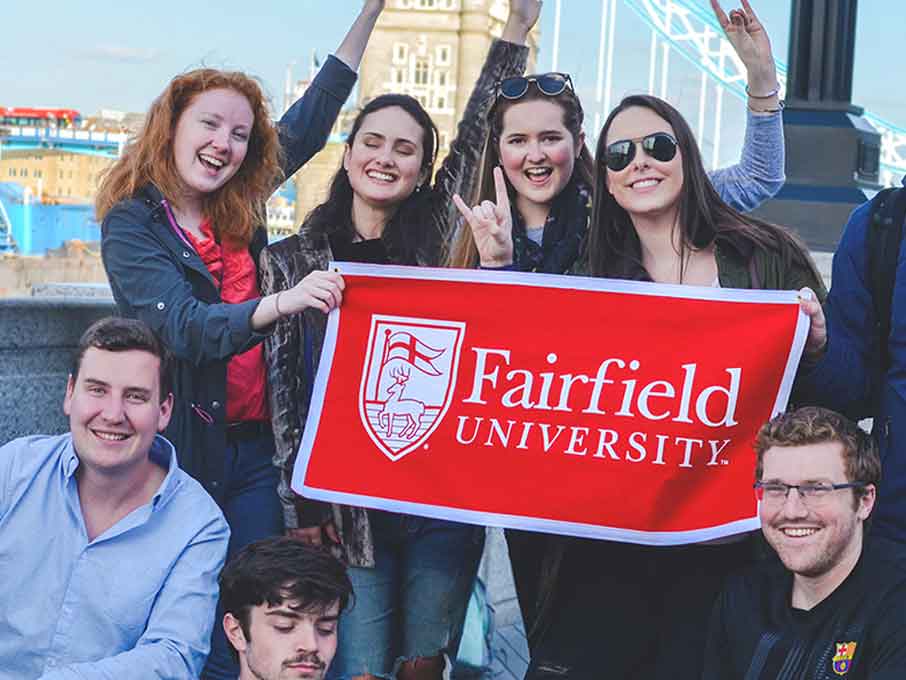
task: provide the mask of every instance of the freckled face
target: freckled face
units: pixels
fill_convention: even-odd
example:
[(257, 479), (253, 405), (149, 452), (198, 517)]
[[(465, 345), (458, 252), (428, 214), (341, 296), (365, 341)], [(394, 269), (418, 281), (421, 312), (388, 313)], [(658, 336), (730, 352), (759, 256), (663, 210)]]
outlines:
[(423, 131), (417, 120), (399, 106), (389, 106), (370, 113), (364, 119), (350, 146), (346, 150), (343, 163), (355, 196), (369, 205), (386, 209), (393, 208), (412, 195), (417, 185), (424, 179), (421, 167), (424, 158)]
[(563, 109), (560, 105), (546, 99), (536, 99), (517, 103), (506, 110), (503, 116), (503, 125), (498, 148), (501, 164), (509, 182), (517, 194), (517, 208), (522, 201), (548, 206), (563, 189), (571, 178), (577, 156), (585, 139), (580, 138), (578, 146), (563, 122)]
[(218, 189), (228, 182), (238, 171), (246, 155), (254, 118), (250, 103), (245, 96), (231, 89), (211, 89), (198, 94), (180, 115), (174, 136), (173, 151), (176, 167), (188, 195), (195, 199)]
[[(684, 181), (681, 150), (677, 149), (675, 156), (670, 161), (662, 162), (650, 156), (636, 143), (634, 157), (627, 167), (619, 171), (606, 170), (607, 186), (616, 201), (630, 216), (637, 215), (651, 216), (674, 210), (678, 205)], [(668, 122), (646, 107), (628, 107), (614, 118), (608, 131), (606, 141), (607, 145), (624, 140), (637, 140), (657, 132), (665, 132), (676, 138), (675, 132)], [(595, 160), (602, 168), (605, 160), (600, 158)]]

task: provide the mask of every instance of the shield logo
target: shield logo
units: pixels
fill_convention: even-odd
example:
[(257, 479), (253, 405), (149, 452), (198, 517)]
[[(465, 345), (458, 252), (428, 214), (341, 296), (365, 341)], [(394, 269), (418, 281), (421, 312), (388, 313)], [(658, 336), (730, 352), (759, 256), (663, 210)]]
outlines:
[(832, 660), (832, 667), (836, 675), (845, 675), (851, 668), (857, 645), (857, 642), (837, 642), (835, 645), (836, 653)]
[(464, 322), (382, 315), (374, 314), (372, 318), (367, 350), (360, 384), (359, 409), (362, 424), (376, 446), (393, 462), (425, 444), (448, 411), (456, 381), (459, 359), (466, 326)]

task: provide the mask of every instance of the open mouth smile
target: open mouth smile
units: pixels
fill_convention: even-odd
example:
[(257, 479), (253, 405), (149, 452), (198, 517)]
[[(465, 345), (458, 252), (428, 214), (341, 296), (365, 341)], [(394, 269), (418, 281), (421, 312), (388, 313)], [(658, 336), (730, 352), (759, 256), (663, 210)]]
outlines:
[(630, 188), (639, 191), (649, 190), (658, 186), (662, 180), (654, 178), (647, 178), (638, 180), (630, 184)]
[(785, 527), (780, 530), (787, 538), (805, 538), (816, 534), (820, 529), (812, 527)]
[(396, 180), (396, 176), (390, 173), (385, 172), (376, 170), (369, 170), (366, 172), (366, 176), (373, 180), (380, 182), (388, 183), (392, 183)]
[(553, 172), (553, 169), (549, 167), (534, 167), (525, 170), (523, 173), (530, 183), (541, 185), (545, 183), (549, 179)]
[(131, 437), (131, 435), (129, 434), (107, 431), (92, 429), (91, 432), (100, 439), (110, 442), (121, 442)]
[(197, 155), (199, 160), (205, 168), (215, 172), (223, 168), (226, 162), (208, 154), (201, 153)]

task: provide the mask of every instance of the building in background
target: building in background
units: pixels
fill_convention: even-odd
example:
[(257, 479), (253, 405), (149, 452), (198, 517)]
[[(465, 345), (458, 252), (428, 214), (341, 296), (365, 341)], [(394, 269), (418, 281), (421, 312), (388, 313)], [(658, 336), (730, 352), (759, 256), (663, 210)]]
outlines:
[[(508, 2), (504, 0), (388, 0), (372, 35), (359, 70), (356, 109), (377, 95), (393, 92), (409, 94), (419, 99), (438, 126), (440, 138), (439, 161), (445, 157), (459, 120), (493, 39), (501, 35), (508, 13)], [(330, 179), (340, 166), (346, 136), (356, 111), (343, 112), (325, 149), (309, 162), (294, 178), (297, 187), (296, 220), (299, 225), (309, 211), (325, 199)], [(534, 69), (540, 37), (537, 28), (528, 36), (531, 50), (528, 68), (530, 72)]]

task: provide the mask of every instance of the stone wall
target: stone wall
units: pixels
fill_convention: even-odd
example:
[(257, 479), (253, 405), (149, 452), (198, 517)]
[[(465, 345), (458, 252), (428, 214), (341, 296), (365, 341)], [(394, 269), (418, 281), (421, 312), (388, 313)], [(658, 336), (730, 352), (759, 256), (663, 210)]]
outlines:
[(0, 298), (12, 296), (25, 296), (31, 294), (32, 287), (53, 282), (92, 283), (106, 283), (106, 274), (100, 257), (98, 244), (86, 244), (75, 241), (66, 243), (63, 247), (53, 250), (42, 256), (0, 255)]
[(0, 299), (0, 445), (16, 437), (31, 434), (56, 434), (68, 431), (68, 422), (62, 411), (62, 403), (73, 354), (79, 338), (90, 323), (115, 311), (112, 299), (60, 296)]

